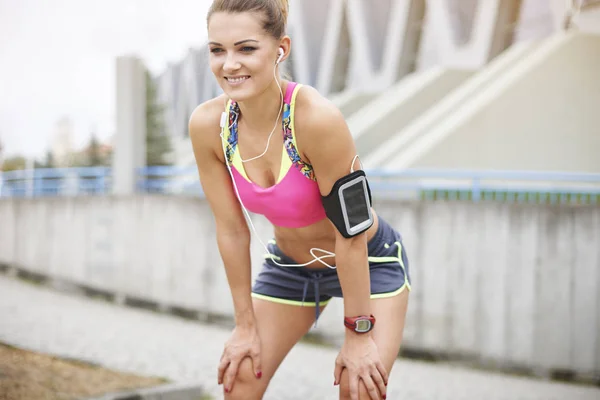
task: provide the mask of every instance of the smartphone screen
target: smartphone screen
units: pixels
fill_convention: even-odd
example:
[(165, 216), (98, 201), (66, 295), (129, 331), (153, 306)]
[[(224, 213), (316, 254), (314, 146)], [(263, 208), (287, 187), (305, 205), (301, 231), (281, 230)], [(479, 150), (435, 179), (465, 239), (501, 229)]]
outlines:
[(343, 189), (343, 197), (348, 218), (349, 228), (351, 229), (370, 220), (371, 219), (371, 215), (365, 187), (364, 180), (361, 179), (348, 186)]

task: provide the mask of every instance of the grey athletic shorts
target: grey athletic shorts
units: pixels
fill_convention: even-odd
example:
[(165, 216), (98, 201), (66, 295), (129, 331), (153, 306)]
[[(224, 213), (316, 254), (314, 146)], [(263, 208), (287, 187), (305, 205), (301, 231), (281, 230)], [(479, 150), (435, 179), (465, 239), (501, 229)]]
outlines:
[[(283, 267), (274, 263), (269, 255), (265, 255), (265, 261), (262, 268), (253, 285), (252, 296), (264, 300), (291, 305), (315, 307), (316, 320), (319, 316), (319, 306), (325, 306), (332, 297), (343, 297), (341, 288), (336, 269), (327, 268)], [(371, 298), (382, 298), (396, 296), (405, 289), (411, 290), (408, 258), (402, 242), (401, 235), (389, 225), (386, 221), (379, 217), (379, 224), (377, 232), (368, 243), (368, 257), (370, 272), (370, 278)], [(299, 264), (287, 256), (279, 249), (274, 241), (270, 241), (268, 245), (269, 252), (274, 255), (274, 260), (281, 264)]]

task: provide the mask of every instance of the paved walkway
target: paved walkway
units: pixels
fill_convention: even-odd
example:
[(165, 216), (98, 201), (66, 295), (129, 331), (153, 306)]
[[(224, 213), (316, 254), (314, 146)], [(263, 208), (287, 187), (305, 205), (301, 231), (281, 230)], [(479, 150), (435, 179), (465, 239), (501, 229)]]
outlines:
[[(112, 368), (144, 374), (166, 377), (177, 382), (200, 382), (215, 399), (222, 399), (221, 387), (216, 384), (216, 368), (222, 346), (229, 334), (228, 330), (160, 314), (122, 307), (101, 301), (65, 294), (0, 275), (0, 340), (21, 347), (91, 361)], [(600, 399), (600, 389), (589, 387), (555, 383), (482, 372), (445, 365), (405, 360), (398, 360), (394, 368), (389, 385), (388, 399), (432, 400), (437, 399), (487, 400), (506, 399), (570, 399)], [(337, 350), (300, 343), (291, 352), (274, 378), (264, 399), (319, 400), (337, 399), (337, 390), (333, 387), (332, 370)]]

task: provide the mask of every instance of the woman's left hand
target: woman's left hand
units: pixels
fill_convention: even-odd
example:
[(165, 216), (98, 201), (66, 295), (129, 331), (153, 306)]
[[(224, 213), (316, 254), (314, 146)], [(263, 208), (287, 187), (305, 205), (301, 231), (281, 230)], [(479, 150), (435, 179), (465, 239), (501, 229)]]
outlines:
[(344, 343), (336, 360), (334, 374), (336, 385), (340, 383), (343, 368), (348, 369), (349, 389), (352, 400), (359, 400), (359, 382), (362, 380), (372, 400), (386, 399), (386, 388), (388, 380), (388, 375), (386, 370), (381, 361), (377, 347), (370, 334), (357, 334), (349, 331), (346, 336)]

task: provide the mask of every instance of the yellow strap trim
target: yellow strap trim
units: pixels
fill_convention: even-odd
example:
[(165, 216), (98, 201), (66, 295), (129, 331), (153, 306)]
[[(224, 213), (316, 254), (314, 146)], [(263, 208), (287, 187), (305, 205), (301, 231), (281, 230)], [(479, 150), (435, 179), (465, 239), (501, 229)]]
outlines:
[(282, 149), (282, 154), (281, 165), (279, 173), (279, 176), (276, 182), (277, 183), (281, 182), (286, 175), (288, 170), (292, 167), (292, 162), (289, 156), (285, 147), (283, 144)]
[[(251, 295), (253, 297), (259, 299), (276, 303), (288, 305), (299, 306), (316, 307), (316, 302), (305, 302), (285, 299), (281, 299), (276, 297), (268, 296), (252, 292)], [(326, 306), (331, 299), (320, 301), (320, 306)]]
[[(239, 152), (239, 142), (235, 148), (233, 152), (232, 162), (231, 163), (236, 169), (246, 180), (250, 181), (243, 166)], [(226, 122), (224, 129), (224, 134), (222, 139), (224, 145), (230, 147), (228, 140), (231, 134), (229, 124), (229, 116), (231, 109), (231, 104), (232, 102), (230, 98), (227, 102), (226, 109), (225, 109), (227, 117)]]
[(247, 175), (240, 157), (238, 149), (239, 147), (239, 143), (237, 147), (236, 145), (236, 149), (234, 152), (232, 162), (233, 165), (240, 174), (249, 182), (251, 182), (251, 181)]

